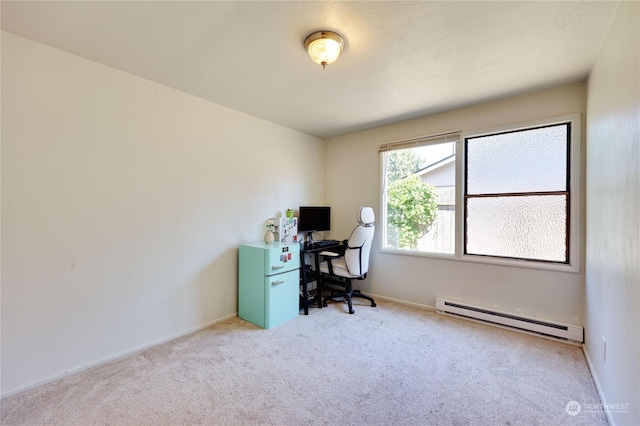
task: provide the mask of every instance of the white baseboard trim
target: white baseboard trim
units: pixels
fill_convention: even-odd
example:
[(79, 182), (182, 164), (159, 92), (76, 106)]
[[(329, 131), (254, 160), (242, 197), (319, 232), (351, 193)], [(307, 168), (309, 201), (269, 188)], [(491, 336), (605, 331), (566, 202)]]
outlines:
[(65, 372), (61, 374), (50, 377), (46, 379), (30, 383), (8, 391), (0, 396), (0, 400), (10, 397), (47, 384), (82, 372), (108, 363), (122, 358), (148, 349), (155, 346), (163, 344), (176, 339), (193, 333), (219, 323), (238, 316), (237, 312), (204, 324), (173, 335), (169, 337), (160, 339), (113, 356), (105, 358), (99, 361), (81, 366)]
[[(593, 365), (589, 354), (585, 344), (583, 344), (582, 349), (585, 356), (590, 373), (595, 385), (597, 392), (602, 404), (607, 407), (607, 402), (599, 381)], [(607, 419), (609, 425), (614, 426), (616, 425), (610, 414), (609, 410), (604, 410), (605, 415)]]
[(375, 294), (369, 293), (365, 293), (377, 300), (384, 300), (403, 305), (413, 307), (419, 309), (435, 312), (436, 310), (435, 306), (425, 305), (406, 301), (387, 297)]

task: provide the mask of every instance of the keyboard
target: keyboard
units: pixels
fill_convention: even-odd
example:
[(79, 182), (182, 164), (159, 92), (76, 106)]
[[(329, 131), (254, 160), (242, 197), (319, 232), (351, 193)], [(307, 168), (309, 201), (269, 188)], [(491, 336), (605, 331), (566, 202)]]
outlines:
[(336, 240), (324, 240), (322, 241), (314, 241), (312, 247), (315, 248), (320, 248), (337, 245), (340, 243)]

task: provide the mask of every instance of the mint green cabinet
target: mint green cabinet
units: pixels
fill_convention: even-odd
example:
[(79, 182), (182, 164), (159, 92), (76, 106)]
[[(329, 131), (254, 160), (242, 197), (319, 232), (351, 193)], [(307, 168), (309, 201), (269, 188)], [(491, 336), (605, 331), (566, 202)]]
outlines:
[(299, 277), (300, 257), (299, 243), (280, 243), (276, 242), (269, 245), (262, 243), (240, 245), (239, 253), (239, 277), (238, 314), (240, 318), (266, 329), (272, 328), (298, 316), (299, 312)]

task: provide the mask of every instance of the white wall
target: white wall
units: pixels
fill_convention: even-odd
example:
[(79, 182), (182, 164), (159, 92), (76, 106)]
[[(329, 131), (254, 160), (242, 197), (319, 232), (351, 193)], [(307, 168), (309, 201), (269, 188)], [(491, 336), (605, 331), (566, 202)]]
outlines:
[[(586, 349), (605, 404), (629, 404), (628, 412), (610, 412), (610, 420), (619, 425), (640, 425), (640, 167), (640, 2), (620, 2), (589, 79), (588, 90), (587, 169), (586, 326)], [(601, 355), (603, 335), (606, 340), (606, 362)]]
[[(2, 32), (2, 353), (2, 395), (6, 395), (49, 379), (171, 337), (237, 313), (237, 247), (242, 242), (262, 240), (267, 219), (293, 206), (323, 203), (323, 141), (80, 58)], [(302, 170), (291, 167), (301, 158), (313, 158)]]
[[(381, 232), (378, 228), (372, 254), (370, 278), (358, 285), (364, 290), (377, 295), (434, 308), (436, 297), (444, 297), (523, 314), (575, 324), (582, 325), (584, 292), (583, 273), (569, 273), (380, 253)], [(332, 230), (332, 236), (338, 238), (348, 234), (355, 222), (355, 213), (360, 205), (372, 205), (378, 212), (380, 204), (378, 147), (380, 143), (456, 130), (468, 131), (574, 113), (584, 114), (586, 109), (586, 84), (577, 83), (426, 117), (327, 140), (325, 159), (327, 166), (325, 186), (327, 204), (332, 205), (335, 225)]]

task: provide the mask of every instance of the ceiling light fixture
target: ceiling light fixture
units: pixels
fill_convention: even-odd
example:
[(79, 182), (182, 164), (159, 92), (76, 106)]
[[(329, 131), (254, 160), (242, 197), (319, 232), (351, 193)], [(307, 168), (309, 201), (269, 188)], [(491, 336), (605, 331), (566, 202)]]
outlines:
[(336, 33), (328, 31), (319, 31), (311, 34), (304, 40), (304, 46), (312, 60), (318, 64), (322, 65), (323, 69), (328, 65), (336, 61), (344, 47), (344, 41), (342, 37)]

